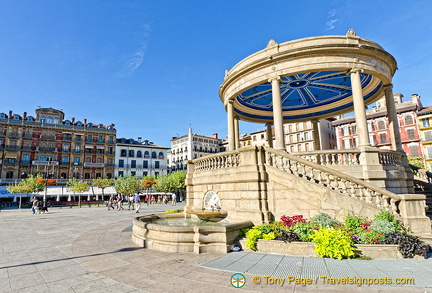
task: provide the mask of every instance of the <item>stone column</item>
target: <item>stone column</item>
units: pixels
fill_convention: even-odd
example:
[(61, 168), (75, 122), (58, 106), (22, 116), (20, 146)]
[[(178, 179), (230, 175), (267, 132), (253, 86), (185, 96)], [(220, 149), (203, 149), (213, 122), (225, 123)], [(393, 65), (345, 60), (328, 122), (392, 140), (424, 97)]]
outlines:
[(233, 100), (229, 100), (228, 104), (227, 102), (228, 130), (228, 151), (232, 151), (236, 149), (235, 146), (235, 135), (234, 130), (235, 132), (234, 119), (234, 109), (233, 105), (234, 101)]
[(365, 107), (362, 90), (360, 76), (361, 69), (353, 68), (350, 72), (353, 100), (355, 116), (358, 135), (359, 147), (370, 146), (369, 135), (367, 125), (367, 121)]
[(272, 124), (270, 123), (266, 123), (266, 131), (268, 146), (273, 148), (273, 141)]
[(283, 125), (283, 118), (281, 98), (280, 91), (280, 77), (278, 76), (270, 79), (269, 80), (270, 83), (271, 81), (272, 89), (273, 115), (274, 122), (275, 138), (275, 148), (279, 150), (285, 150), (284, 136)]
[(235, 117), (234, 120), (234, 128), (235, 144), (235, 149), (239, 149), (240, 147), (239, 129), (239, 121), (238, 117)]
[(314, 150), (316, 151), (321, 150), (320, 137), (318, 125), (318, 120), (312, 120), (313, 132), (314, 146)]
[(392, 148), (393, 150), (402, 151), (403, 151), (403, 149), (401, 139), (398, 119), (394, 99), (393, 93), (392, 89), (394, 85), (390, 84), (384, 86), (385, 92), (385, 97), (387, 112), (389, 123), (390, 134), (391, 138)]

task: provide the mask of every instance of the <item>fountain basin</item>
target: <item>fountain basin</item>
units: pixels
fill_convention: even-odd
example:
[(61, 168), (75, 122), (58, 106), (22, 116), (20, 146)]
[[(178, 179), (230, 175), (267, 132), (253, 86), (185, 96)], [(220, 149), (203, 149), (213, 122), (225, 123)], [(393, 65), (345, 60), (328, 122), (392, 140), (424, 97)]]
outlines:
[(195, 215), (201, 220), (205, 221), (218, 222), (226, 218), (227, 216), (227, 212), (225, 211), (218, 210), (218, 211), (198, 210), (189, 210), (185, 212), (188, 214)]
[[(146, 248), (169, 252), (178, 252), (183, 253), (187, 252), (202, 253), (227, 253), (234, 247), (234, 243), (239, 234), (239, 231), (243, 228), (253, 226), (252, 221), (247, 221), (235, 223), (225, 223), (217, 222), (211, 225), (207, 223), (204, 225), (195, 224), (185, 225), (171, 225), (154, 223), (159, 220), (178, 221), (185, 218), (185, 213), (174, 213), (170, 214), (154, 214), (133, 218), (132, 240), (138, 245)], [(186, 220), (190, 220), (190, 216), (186, 215)]]

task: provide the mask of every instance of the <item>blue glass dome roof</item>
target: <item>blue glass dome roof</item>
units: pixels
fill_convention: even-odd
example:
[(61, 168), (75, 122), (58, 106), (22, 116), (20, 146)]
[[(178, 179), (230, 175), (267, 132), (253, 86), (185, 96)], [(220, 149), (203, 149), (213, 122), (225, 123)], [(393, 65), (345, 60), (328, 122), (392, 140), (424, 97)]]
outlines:
[[(353, 107), (352, 97), (351, 82), (348, 71), (318, 71), (316, 72), (309, 72), (281, 77), (280, 84), (280, 88), (283, 116), (285, 121), (289, 120), (308, 119), (315, 117), (333, 116), (335, 112), (346, 110)], [(273, 119), (272, 86), (270, 82), (266, 82), (261, 84), (254, 86), (244, 91), (236, 97), (238, 104), (235, 110), (238, 115), (255, 120), (260, 120), (267, 121)], [(382, 87), (382, 82), (371, 74), (361, 73), (360, 76), (363, 93), (365, 100), (375, 95)]]

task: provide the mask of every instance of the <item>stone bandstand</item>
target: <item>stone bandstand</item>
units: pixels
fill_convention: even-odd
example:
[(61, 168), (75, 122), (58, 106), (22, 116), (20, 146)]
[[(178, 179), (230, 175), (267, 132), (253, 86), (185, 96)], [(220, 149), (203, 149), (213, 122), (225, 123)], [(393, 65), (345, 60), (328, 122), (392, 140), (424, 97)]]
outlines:
[[(383, 210), (389, 211), (401, 219), (412, 231), (422, 234), (431, 232), (431, 221), (425, 214), (425, 195), (414, 193), (413, 175), (402, 147), (392, 89), (392, 78), (397, 68), (396, 60), (378, 44), (358, 36), (350, 29), (346, 35), (312, 37), (285, 42), (280, 44), (270, 39), (266, 48), (247, 57), (226, 72), (219, 94), (227, 112), (228, 120), (228, 151), (203, 157), (188, 162), (187, 187), (188, 200), (186, 209), (195, 210), (203, 207), (203, 195), (211, 189), (219, 196), (222, 210), (228, 212), (227, 220), (236, 221), (251, 220), (256, 224), (279, 219), (283, 215), (303, 214), (307, 219), (322, 210), (340, 219), (350, 213), (371, 217)], [(343, 150), (319, 150), (318, 120), (332, 117), (354, 111), (358, 140), (358, 148)], [(391, 136), (392, 150), (381, 150), (370, 145), (365, 107), (385, 96)], [(307, 153), (287, 153), (285, 149), (283, 124), (310, 121), (314, 127), (315, 151)], [(265, 146), (239, 148), (239, 120), (265, 124), (270, 138)]]

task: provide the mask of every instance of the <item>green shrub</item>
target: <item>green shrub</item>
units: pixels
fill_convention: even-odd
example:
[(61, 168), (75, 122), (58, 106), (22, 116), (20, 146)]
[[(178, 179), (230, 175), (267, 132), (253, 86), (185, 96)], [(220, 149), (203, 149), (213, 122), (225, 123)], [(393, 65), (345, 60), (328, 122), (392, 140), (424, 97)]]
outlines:
[(344, 223), (347, 228), (351, 229), (355, 228), (359, 228), (363, 222), (367, 222), (368, 220), (365, 218), (360, 216), (356, 216), (350, 215), (345, 218)]
[(309, 223), (297, 223), (293, 228), (293, 232), (297, 234), (300, 238), (301, 241), (305, 242), (309, 242), (310, 240), (310, 235), (314, 234), (316, 231), (315, 227), (313, 224)]
[(317, 232), (310, 236), (311, 240), (316, 244), (315, 251), (319, 257), (324, 257), (335, 258), (340, 260), (344, 258), (348, 258), (354, 255), (355, 247), (352, 245), (354, 244), (352, 238), (341, 230), (337, 230), (333, 228), (320, 228)]
[(263, 232), (262, 238), (263, 236), (263, 239), (267, 240), (271, 240), (275, 239), (275, 235), (274, 232), (269, 232), (271, 233), (265, 234)]
[(369, 228), (371, 230), (372, 230), (386, 234), (395, 232), (396, 230), (393, 223), (385, 219), (381, 219), (379, 218), (374, 220), (373, 220)]
[(319, 213), (310, 219), (310, 222), (320, 227), (325, 227), (329, 228), (332, 227), (334, 228), (339, 224), (337, 220), (334, 219), (329, 215), (325, 213), (321, 212)]
[(388, 212), (384, 211), (381, 212), (375, 216), (374, 220), (379, 220), (377, 219), (386, 220), (391, 223), (392, 223), (396, 231), (400, 232), (403, 231), (401, 223), (394, 217), (394, 215)]
[(247, 247), (255, 251), (257, 250), (256, 243), (257, 245), (257, 240), (262, 238), (263, 237), (263, 233), (259, 227), (258, 226), (254, 226), (254, 227), (246, 232), (246, 236), (247, 238), (246, 243), (246, 247)]

